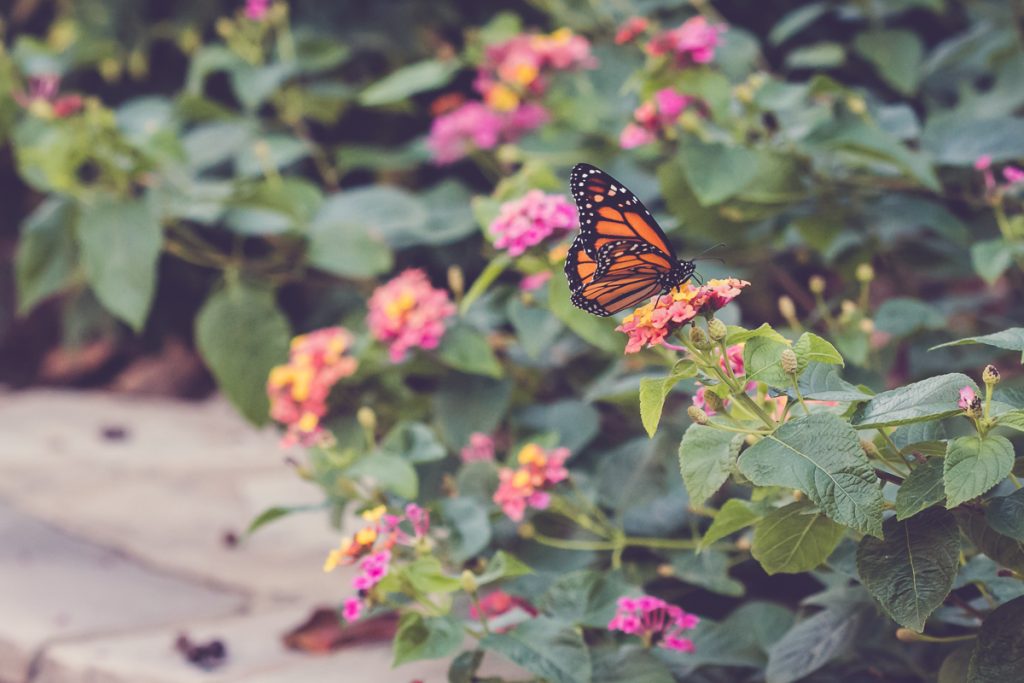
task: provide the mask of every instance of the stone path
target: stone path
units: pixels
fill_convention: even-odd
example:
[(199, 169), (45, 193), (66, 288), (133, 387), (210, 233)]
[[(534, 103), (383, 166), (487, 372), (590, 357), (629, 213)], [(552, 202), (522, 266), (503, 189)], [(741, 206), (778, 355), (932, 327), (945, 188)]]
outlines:
[[(289, 517), (274, 523), (235, 547), (224, 542), (225, 533), (239, 534), (254, 516), (269, 506), (313, 503), (321, 500), (317, 488), (299, 480), (285, 463), (273, 432), (252, 430), (221, 400), (191, 403), (94, 393), (37, 390), (0, 393), (0, 683), (212, 683), (243, 681), (258, 683), (401, 683), (446, 681), (447, 662), (417, 662), (392, 670), (389, 644), (359, 645), (328, 656), (291, 653), (281, 645), (280, 635), (305, 619), (316, 605), (337, 605), (349, 585), (345, 577), (320, 571), (323, 555), (339, 539), (322, 512)], [(211, 673), (188, 664), (174, 648), (175, 637), (184, 631), (196, 642), (216, 637), (228, 645), (229, 662)]]

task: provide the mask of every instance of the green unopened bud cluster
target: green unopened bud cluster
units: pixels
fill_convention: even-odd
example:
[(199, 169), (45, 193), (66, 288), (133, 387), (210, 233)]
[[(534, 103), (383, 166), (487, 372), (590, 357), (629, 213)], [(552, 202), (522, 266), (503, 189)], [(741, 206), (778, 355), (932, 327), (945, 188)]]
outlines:
[(693, 325), (690, 330), (689, 335), (690, 341), (699, 349), (706, 350), (712, 347), (712, 345), (706, 333), (698, 325)]
[(985, 368), (982, 376), (983, 382), (987, 385), (993, 386), (999, 383), (1000, 379), (1000, 374), (997, 368), (993, 365), (989, 364)]
[(687, 414), (694, 423), (701, 425), (705, 425), (709, 423), (709, 418), (705, 411), (697, 406), (692, 405), (687, 409)]
[(798, 359), (794, 351), (789, 348), (787, 348), (782, 351), (780, 361), (781, 366), (784, 372), (791, 375), (796, 374), (798, 369)]
[(717, 318), (713, 318), (708, 321), (708, 333), (711, 339), (715, 341), (723, 341), (726, 337), (728, 333), (727, 327), (724, 322)]

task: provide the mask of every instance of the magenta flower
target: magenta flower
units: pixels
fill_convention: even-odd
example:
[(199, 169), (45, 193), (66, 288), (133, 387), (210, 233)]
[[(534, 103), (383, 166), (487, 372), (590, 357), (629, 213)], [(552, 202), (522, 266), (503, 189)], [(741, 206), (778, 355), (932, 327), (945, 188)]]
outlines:
[(266, 16), (269, 9), (270, 0), (247, 0), (245, 10), (245, 16), (249, 19), (256, 21), (262, 21)]
[(559, 194), (547, 194), (537, 189), (528, 192), (519, 199), (506, 202), (500, 207), (499, 214), (490, 224), (489, 231), (495, 238), (495, 246), (500, 249), (506, 249), (510, 256), (516, 257), (521, 255), (528, 249), (540, 243), (549, 237), (557, 230), (571, 231), (577, 227), (578, 221), (576, 207)]
[(356, 621), (362, 616), (364, 609), (364, 604), (358, 597), (351, 597), (344, 601), (343, 611), (342, 615), (345, 621), (350, 623)]
[(634, 110), (634, 120), (625, 127), (620, 135), (620, 146), (624, 149), (630, 149), (655, 141), (659, 135), (676, 123), (684, 110), (693, 104), (694, 100), (672, 88), (665, 88), (656, 92), (651, 100), (646, 101)]
[(976, 395), (973, 389), (969, 386), (966, 386), (960, 389), (959, 394), (958, 406), (962, 409), (966, 410), (969, 409), (976, 399)]
[(1007, 183), (1011, 185), (1015, 185), (1024, 182), (1024, 169), (1013, 166), (1006, 166), (1003, 170), (1003, 176)]
[(682, 652), (694, 652), (693, 641), (683, 636), (684, 632), (695, 628), (699, 622), (699, 618), (695, 615), (687, 613), (679, 607), (652, 596), (644, 596), (636, 599), (625, 597), (619, 599), (617, 612), (608, 625), (608, 631), (618, 631), (639, 636), (650, 646), (658, 646)]
[(468, 444), (461, 450), (460, 455), (461, 460), (465, 463), (483, 461), (493, 461), (495, 456), (495, 444), (494, 440), (490, 435), (480, 432), (475, 432), (470, 435)]
[(624, 127), (620, 134), (619, 140), (619, 144), (622, 149), (631, 149), (655, 142), (658, 138), (655, 134), (642, 126), (636, 123), (631, 122)]
[(720, 36), (727, 28), (723, 25), (712, 25), (701, 15), (689, 19), (678, 27), (658, 34), (648, 43), (646, 50), (653, 56), (668, 55), (674, 57), (676, 63), (682, 66), (689, 64), (706, 64), (713, 60), (716, 48), (720, 42)]
[(353, 580), (352, 585), (357, 591), (365, 591), (370, 589), (378, 583), (388, 574), (391, 557), (391, 552), (388, 550), (383, 550), (366, 557), (361, 560), (359, 566), (361, 573), (356, 576)]
[(479, 101), (469, 101), (448, 112), (436, 117), (432, 123), (427, 142), (436, 164), (448, 164), (459, 160), (476, 150), (490, 150), (505, 142), (513, 142), (526, 133), (544, 124), (549, 119), (546, 110), (538, 104), (523, 104), (507, 112), (495, 111)]
[(419, 269), (409, 269), (374, 291), (368, 302), (369, 313), (367, 323), (371, 333), (377, 340), (388, 344), (390, 357), (393, 363), (401, 362), (412, 348), (433, 349), (437, 347), (446, 329), (445, 320), (456, 313), (456, 309), (445, 290), (432, 287), (425, 272)]

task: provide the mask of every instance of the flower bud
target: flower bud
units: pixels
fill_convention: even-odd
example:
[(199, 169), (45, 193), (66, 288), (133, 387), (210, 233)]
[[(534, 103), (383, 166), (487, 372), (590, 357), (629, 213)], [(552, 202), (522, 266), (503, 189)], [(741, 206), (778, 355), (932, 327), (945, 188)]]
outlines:
[(522, 538), (527, 539), (533, 538), (535, 534), (535, 529), (532, 524), (527, 522), (519, 525), (517, 531), (518, 535)]
[(870, 263), (863, 263), (858, 265), (855, 271), (855, 276), (858, 281), (864, 283), (872, 281), (875, 275), (874, 269)]
[(679, 119), (682, 129), (691, 133), (699, 132), (703, 127), (703, 121), (701, 116), (692, 108), (688, 108), (682, 112)]
[(990, 364), (985, 367), (982, 377), (985, 385), (995, 385), (999, 383), (1000, 379), (1000, 374), (997, 368), (994, 365)]
[(665, 578), (673, 576), (675, 572), (674, 568), (671, 564), (663, 563), (658, 565), (656, 569), (656, 573), (661, 577)]
[(798, 360), (794, 351), (790, 348), (787, 348), (782, 351), (780, 361), (781, 366), (784, 372), (791, 375), (796, 374), (798, 369)]
[(460, 299), (464, 292), (465, 284), (465, 279), (462, 269), (457, 265), (451, 265), (447, 272), (448, 285), (453, 294), (456, 299)]
[(856, 115), (864, 115), (867, 111), (866, 101), (860, 96), (851, 96), (846, 99), (846, 105), (850, 112)]
[(795, 304), (789, 296), (784, 295), (779, 297), (778, 302), (778, 309), (781, 315), (788, 321), (796, 318), (796, 311)]
[(696, 325), (692, 325), (689, 334), (690, 341), (699, 349), (707, 349), (711, 347), (711, 344), (703, 329)]
[(872, 319), (868, 318), (863, 318), (858, 324), (860, 331), (868, 335), (872, 334), (875, 330), (875, 325)]
[(928, 642), (920, 636), (922, 635), (910, 629), (901, 627), (896, 630), (895, 634), (897, 639), (903, 642)]
[(873, 442), (865, 440), (860, 440), (860, 445), (865, 454), (870, 458), (873, 457), (879, 457), (879, 452), (877, 448)]
[(751, 103), (754, 98), (754, 90), (749, 84), (740, 84), (734, 88), (734, 94), (739, 101), (745, 103)]
[(821, 275), (814, 275), (809, 278), (808, 287), (811, 292), (815, 294), (823, 294), (826, 288), (826, 281)]
[(473, 594), (478, 590), (478, 584), (476, 576), (473, 572), (468, 569), (465, 569), (460, 576), (461, 587), (466, 593)]
[(983, 413), (982, 399), (978, 396), (971, 399), (965, 411), (968, 416), (976, 418), (982, 417)]
[(708, 416), (704, 410), (692, 404), (687, 410), (687, 414), (693, 422), (700, 425), (704, 425), (708, 424), (709, 420)]
[(750, 550), (752, 544), (750, 539), (746, 536), (742, 536), (736, 540), (735, 544), (736, 550), (746, 551)]
[(727, 327), (724, 322), (717, 318), (712, 318), (707, 322), (708, 328), (708, 332), (711, 339), (715, 341), (721, 341), (725, 339), (728, 332)]
[(800, 490), (793, 490), (792, 495), (793, 499), (798, 502), (805, 499), (804, 493)]
[(840, 310), (841, 316), (848, 318), (852, 317), (857, 311), (857, 306), (855, 302), (849, 299), (844, 299), (840, 305)]
[(376, 415), (373, 409), (367, 406), (363, 406), (358, 409), (356, 416), (358, 422), (363, 429), (372, 433), (376, 431), (377, 423)]

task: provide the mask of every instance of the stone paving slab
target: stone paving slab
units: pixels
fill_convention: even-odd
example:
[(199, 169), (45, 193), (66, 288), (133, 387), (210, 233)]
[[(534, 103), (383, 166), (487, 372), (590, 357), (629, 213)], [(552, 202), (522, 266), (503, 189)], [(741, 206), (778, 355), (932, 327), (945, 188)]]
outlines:
[(229, 615), (243, 608), (246, 599), (241, 594), (214, 588), (149, 569), (122, 554), (74, 538), (39, 521), (0, 504), (0, 669), (0, 680), (16, 683), (27, 680), (34, 658), (49, 643), (78, 636), (130, 631), (183, 620)]

